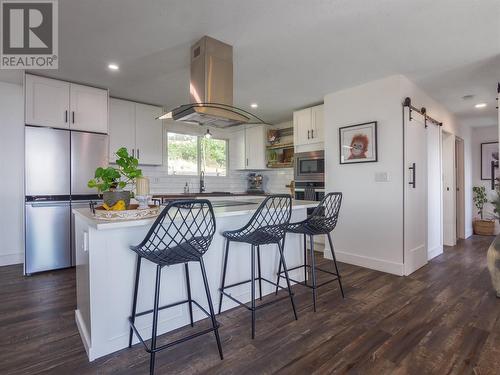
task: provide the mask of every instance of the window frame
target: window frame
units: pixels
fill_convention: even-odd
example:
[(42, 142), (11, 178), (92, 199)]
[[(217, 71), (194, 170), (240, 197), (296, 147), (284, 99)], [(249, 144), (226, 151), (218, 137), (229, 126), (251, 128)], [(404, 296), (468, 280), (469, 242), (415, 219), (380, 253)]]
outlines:
[[(202, 171), (201, 152), (201, 141), (204, 137), (204, 135), (196, 134), (188, 132), (181, 132), (179, 131), (166, 129), (165, 132), (166, 158), (165, 162), (167, 166), (167, 175), (175, 177), (194, 176), (200, 176)], [(197, 151), (196, 163), (197, 163), (196, 174), (171, 174), (169, 171), (169, 155), (168, 134), (170, 133), (175, 134), (186, 135), (196, 137)], [(227, 138), (212, 137), (211, 139), (224, 141), (225, 145), (225, 174), (207, 175), (210, 177), (227, 177), (229, 170), (229, 139)]]

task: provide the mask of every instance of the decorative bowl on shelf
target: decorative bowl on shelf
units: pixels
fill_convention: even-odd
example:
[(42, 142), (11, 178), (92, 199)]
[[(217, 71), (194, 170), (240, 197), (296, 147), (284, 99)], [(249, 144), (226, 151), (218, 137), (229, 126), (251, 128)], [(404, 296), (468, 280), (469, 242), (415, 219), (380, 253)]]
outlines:
[(94, 215), (96, 219), (105, 220), (134, 220), (152, 218), (158, 216), (162, 207), (155, 205), (150, 205), (146, 208), (139, 208), (139, 204), (130, 204), (127, 210), (116, 211), (108, 210), (101, 206), (95, 207), (95, 211)]

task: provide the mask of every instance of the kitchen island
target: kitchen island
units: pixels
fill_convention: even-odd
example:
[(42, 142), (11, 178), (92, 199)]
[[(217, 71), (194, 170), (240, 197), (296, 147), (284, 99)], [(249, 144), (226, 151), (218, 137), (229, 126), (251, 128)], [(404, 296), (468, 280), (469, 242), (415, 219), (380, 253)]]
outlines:
[[(155, 219), (108, 221), (96, 220), (89, 209), (75, 209), (76, 270), (77, 282), (77, 309), (74, 316), (90, 361), (127, 347), (129, 331), (128, 317), (131, 311), (136, 259), (136, 254), (128, 248), (142, 241)], [(248, 221), (264, 198), (245, 198), (226, 205), (219, 203), (214, 205), (217, 229), (211, 245), (204, 258), (214, 309), (218, 310), (219, 292), (222, 270), (224, 244), (223, 231), (240, 228)], [(185, 299), (187, 294), (183, 266), (176, 265), (163, 268), (160, 305), (168, 304)], [(250, 274), (250, 245), (232, 242), (229, 257), (226, 284), (248, 279)], [(141, 270), (137, 311), (152, 309), (156, 266), (144, 260)], [(189, 324), (189, 313), (187, 303), (159, 312), (158, 335)], [(278, 251), (275, 245), (261, 246), (262, 276), (271, 280), (275, 279), (278, 266)], [(285, 254), (290, 268), (303, 262), (302, 240), (299, 236), (289, 234), (286, 241)], [(207, 309), (206, 297), (198, 264), (190, 263), (192, 298)], [(293, 201), (291, 222), (306, 218), (308, 208), (316, 206), (318, 202), (304, 201)], [(136, 325), (145, 340), (151, 337), (152, 315), (137, 317)], [(250, 301), (250, 284), (233, 287), (231, 292), (234, 297), (246, 302)], [(237, 304), (224, 297), (222, 311), (232, 308)], [(295, 270), (289, 275), (297, 280), (303, 281), (303, 270)], [(194, 307), (194, 321), (207, 318), (204, 314)], [(263, 295), (274, 292), (273, 286), (263, 282)], [(293, 317), (289, 303), (283, 301), (283, 311)], [(247, 310), (241, 309), (241, 314), (248, 314)], [(139, 342), (135, 336), (134, 343)], [(224, 335), (223, 326), (220, 332)]]

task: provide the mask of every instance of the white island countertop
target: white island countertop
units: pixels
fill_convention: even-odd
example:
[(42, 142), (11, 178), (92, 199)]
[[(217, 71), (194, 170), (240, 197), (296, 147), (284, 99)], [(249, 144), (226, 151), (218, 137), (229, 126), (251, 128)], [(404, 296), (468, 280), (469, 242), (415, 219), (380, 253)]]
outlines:
[[(115, 229), (120, 228), (144, 226), (150, 225), (155, 221), (156, 217), (141, 219), (119, 220), (114, 220), (96, 219), (89, 208), (82, 208), (80, 209), (73, 209), (73, 213), (88, 224), (91, 227), (97, 230)], [(231, 200), (234, 202), (252, 202), (248, 204), (244, 204), (227, 206), (218, 206), (222, 201), (213, 201), (215, 218), (253, 214), (265, 197), (259, 198), (252, 198), (238, 197), (238, 199)], [(292, 209), (312, 208), (317, 206), (319, 202), (302, 200), (292, 200)], [(207, 200), (211, 200), (209, 196)]]
[[(76, 322), (90, 361), (128, 347), (129, 328), (128, 319), (131, 310), (137, 254), (130, 250), (130, 245), (135, 245), (143, 241), (156, 218), (131, 220), (109, 221), (94, 218), (89, 208), (73, 210), (75, 217), (76, 275), (77, 308), (75, 312)], [(238, 197), (225, 205), (223, 201), (213, 199), (217, 228), (208, 251), (203, 256), (215, 310), (219, 309), (219, 290), (221, 280), (225, 240), (221, 232), (240, 228), (248, 222), (264, 198)], [(186, 300), (185, 268), (183, 263), (163, 268), (160, 305)], [(230, 245), (226, 281), (226, 285), (245, 280), (250, 273), (250, 261), (251, 248), (249, 244), (235, 242)], [(137, 307), (139, 312), (152, 309), (156, 267), (154, 263), (144, 260), (141, 269)], [(162, 311), (158, 319), (158, 334), (162, 334), (190, 324), (188, 304), (181, 304)], [(260, 245), (262, 273), (263, 278), (275, 281), (279, 262), (277, 245)], [(290, 267), (304, 263), (302, 236), (288, 233), (285, 246), (285, 257)], [(189, 262), (192, 298), (208, 309), (204, 285), (197, 262)], [(317, 206), (318, 202), (293, 200), (291, 222), (303, 221), (307, 216), (307, 209)], [(148, 314), (137, 319), (138, 328), (145, 340), (151, 338), (152, 316)], [(231, 289), (232, 295), (244, 302), (251, 301), (250, 284), (240, 284)], [(237, 307), (236, 303), (225, 297), (221, 306), (222, 311)], [(305, 277), (301, 268), (290, 272), (291, 277), (300, 282)], [(262, 295), (274, 294), (275, 286), (263, 282)], [(193, 320), (198, 321), (207, 317), (196, 307), (193, 312)], [(291, 307), (288, 303), (282, 303), (283, 313), (293, 319)], [(257, 331), (265, 327), (258, 325)], [(247, 313), (243, 308), (240, 313)], [(134, 344), (138, 341), (134, 336)]]

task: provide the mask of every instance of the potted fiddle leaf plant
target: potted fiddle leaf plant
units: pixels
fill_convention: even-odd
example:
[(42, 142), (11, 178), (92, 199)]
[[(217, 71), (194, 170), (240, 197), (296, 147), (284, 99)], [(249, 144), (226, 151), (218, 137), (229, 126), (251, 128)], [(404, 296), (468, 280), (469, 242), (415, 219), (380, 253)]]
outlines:
[(106, 168), (100, 167), (96, 169), (94, 178), (88, 181), (88, 187), (97, 189), (98, 193), (103, 195), (104, 207), (120, 209), (125, 209), (130, 205), (131, 192), (127, 190), (123, 190), (125, 187), (134, 185), (137, 177), (142, 177), (142, 171), (138, 167), (138, 159), (129, 154), (127, 148), (123, 147), (114, 152), (117, 157), (116, 162), (117, 167), (110, 166)]
[(495, 228), (495, 224), (494, 220), (484, 219), (484, 206), (488, 201), (486, 190), (484, 186), (474, 186), (473, 189), (473, 200), (479, 216), (479, 219), (475, 219), (473, 222), (474, 233), (480, 235), (493, 235)]

